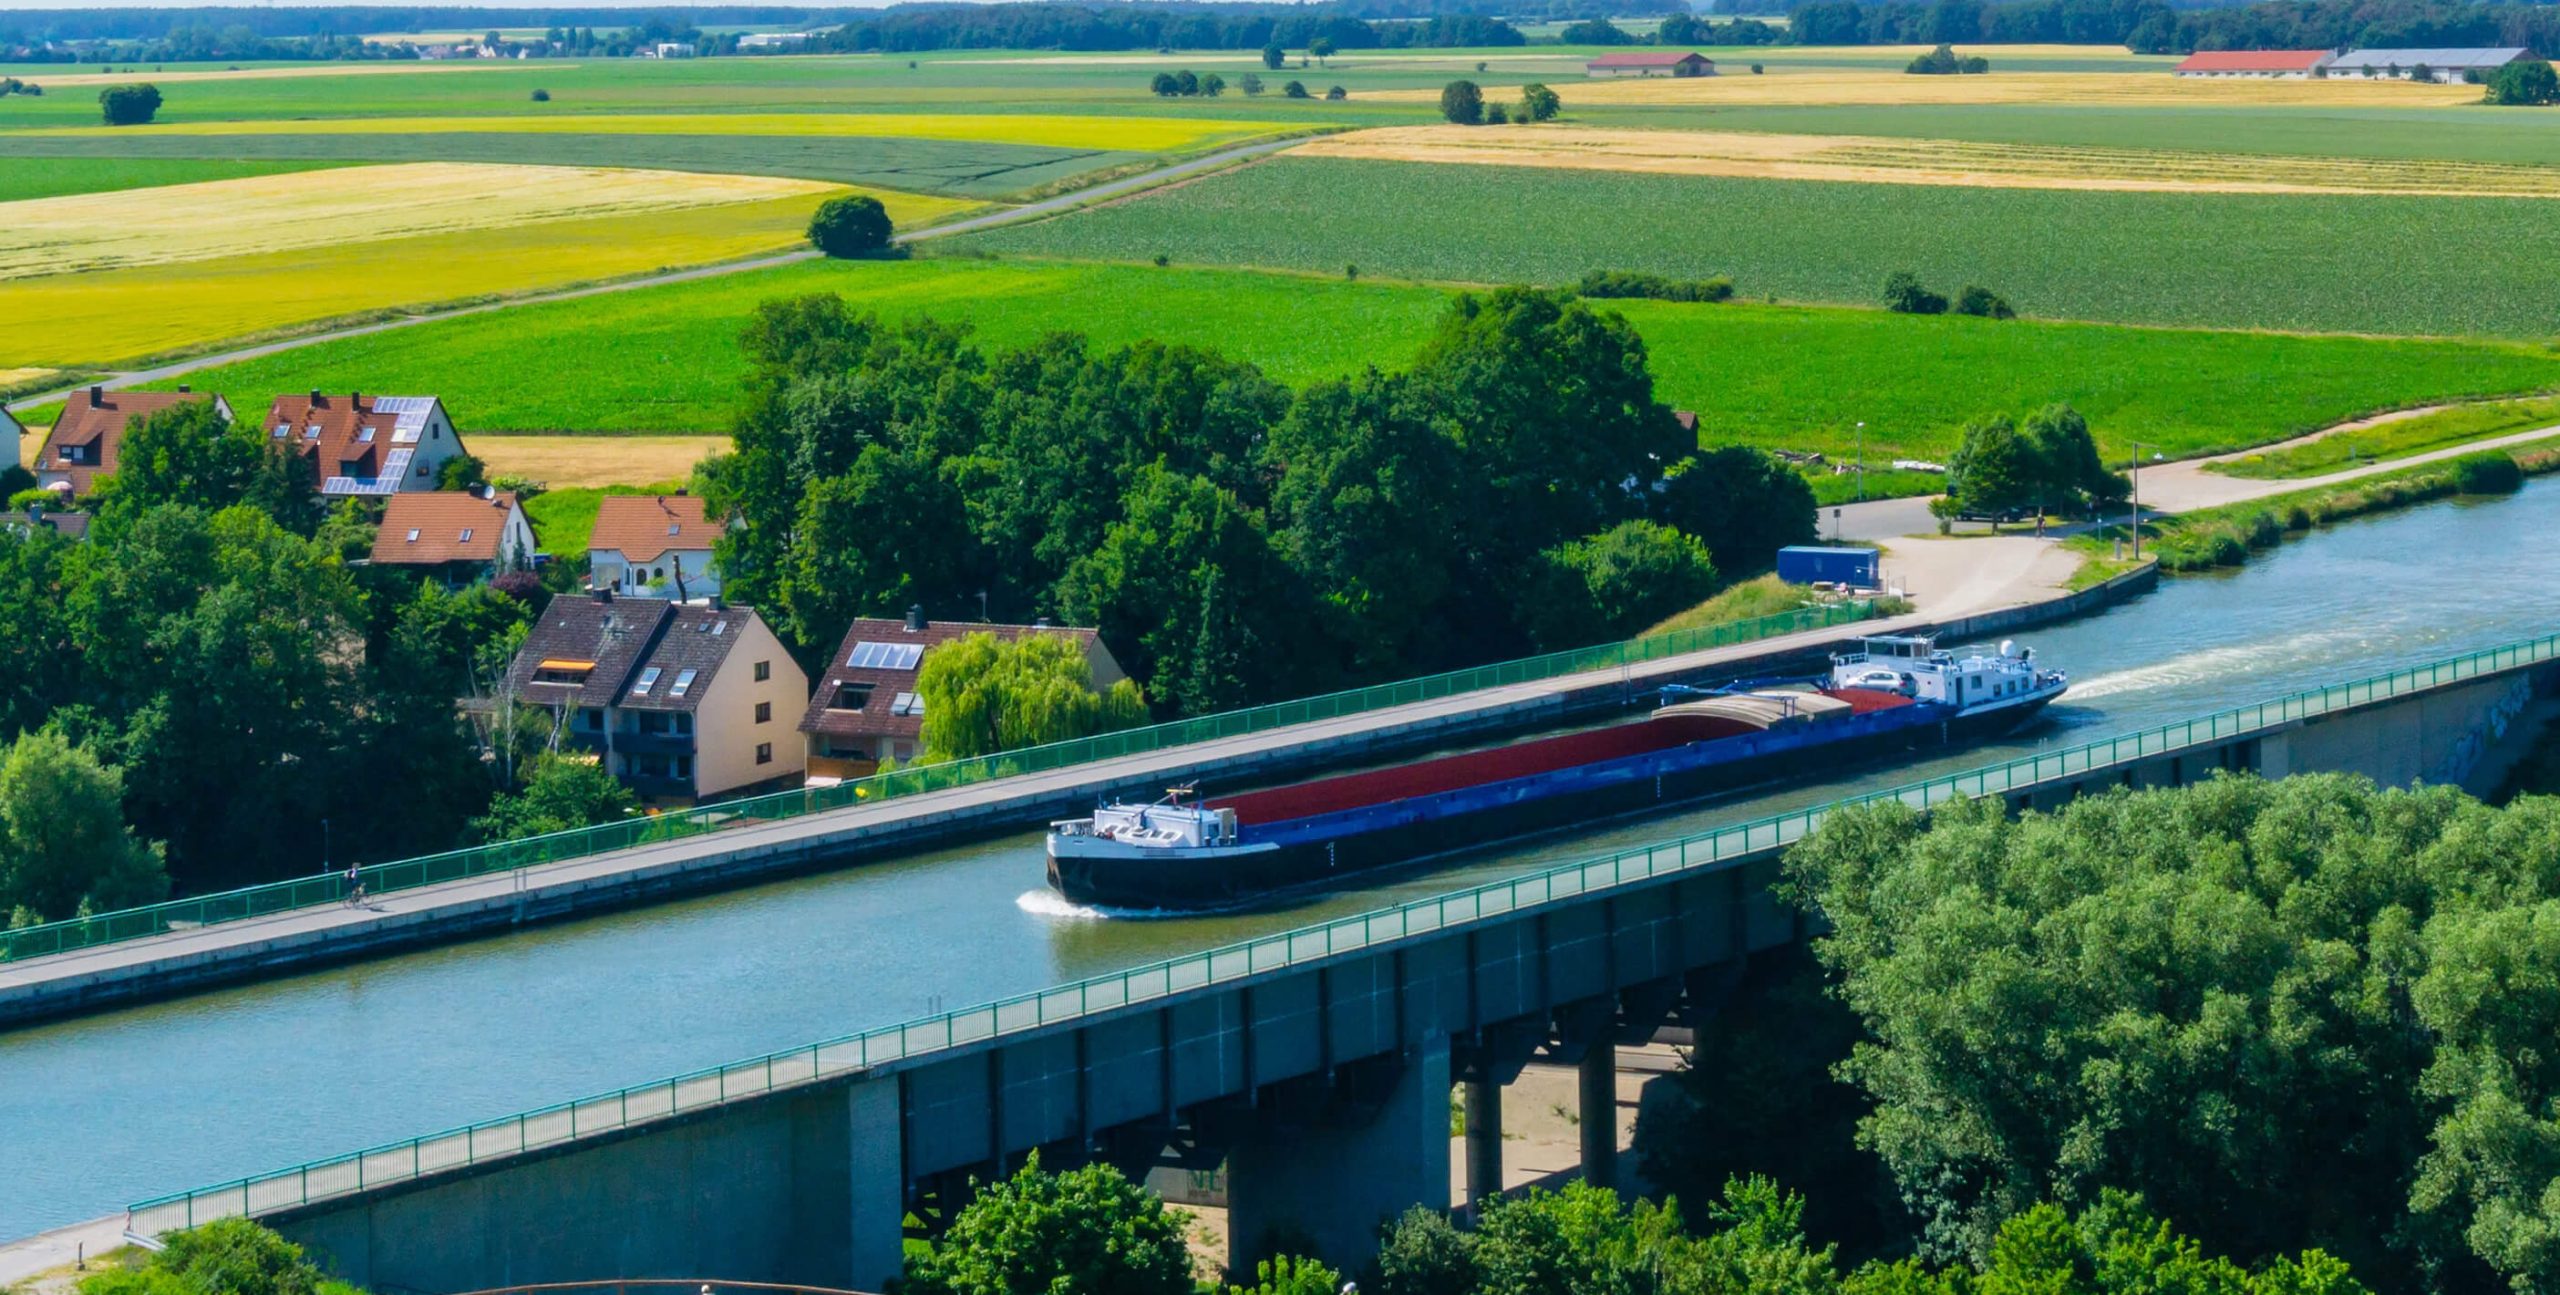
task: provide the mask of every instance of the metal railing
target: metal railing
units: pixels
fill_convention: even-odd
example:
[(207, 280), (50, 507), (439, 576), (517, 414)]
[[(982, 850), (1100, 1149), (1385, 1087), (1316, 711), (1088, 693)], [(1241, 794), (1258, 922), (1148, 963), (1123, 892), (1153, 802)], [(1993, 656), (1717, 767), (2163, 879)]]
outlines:
[(871, 1068), (1464, 925), (1671, 874), (1722, 866), (1792, 844), (1842, 808), (1897, 801), (1922, 810), (1949, 801), (2028, 790), (2457, 682), (2560, 659), (2559, 634), (2224, 710), (2197, 718), (1774, 815), (1059, 986), (194, 1191), (156, 1198), (130, 1206), (129, 1230), (148, 1235), (223, 1217), (285, 1209)]
[[(1874, 615), (1872, 600), (1852, 601), (1549, 654), (1006, 752), (993, 756), (905, 768), (832, 785), (772, 793), (620, 822), (360, 867), (357, 874), (369, 896), (665, 842), (743, 823), (780, 821), (846, 806), (1122, 757), (1511, 685), (1624, 666), (1861, 621)], [(353, 889), (345, 873), (333, 872), (0, 932), (0, 963), (343, 901)]]

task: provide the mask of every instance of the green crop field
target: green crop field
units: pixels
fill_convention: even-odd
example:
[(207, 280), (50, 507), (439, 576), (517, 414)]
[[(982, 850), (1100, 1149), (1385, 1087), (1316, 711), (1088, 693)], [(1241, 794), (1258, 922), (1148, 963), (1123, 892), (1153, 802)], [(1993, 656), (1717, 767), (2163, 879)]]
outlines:
[[(923, 259), (904, 263), (818, 262), (470, 317), (303, 348), (190, 375), (188, 381), (254, 407), (276, 393), (320, 387), (440, 393), (467, 431), (685, 432), (725, 429), (743, 369), (734, 339), (758, 301), (811, 292), (841, 292), (862, 309), (970, 322), (989, 344), (1016, 345), (1055, 330), (1079, 330), (1107, 345), (1149, 337), (1225, 350), (1290, 383), (1410, 362), (1449, 296), (1435, 286), (1217, 270)], [(1964, 421), (2067, 399), (2083, 410), (2111, 449), (2137, 438), (2183, 456), (2270, 442), (2378, 409), (2467, 396), (2511, 394), (2560, 386), (2560, 365), (2542, 348), (2495, 342), (2385, 340), (1910, 317), (1869, 310), (1613, 301), (1647, 339), (1662, 399), (1699, 412), (1710, 440), (1850, 454), (1864, 420), (1868, 459), (1944, 458)], [(527, 374), (577, 373), (575, 382), (527, 381)]]
[(1845, 304), (1873, 302), (1886, 275), (1907, 268), (1949, 294), (1967, 283), (1989, 286), (2030, 316), (2132, 323), (2424, 335), (2546, 336), (2560, 329), (2550, 264), (2556, 211), (2548, 200), (2062, 191), (1713, 178), (1321, 159), (1279, 159), (1060, 219), (965, 237), (964, 244), (1000, 253), (1258, 266), (1338, 272), (1345, 266), (1403, 277), (1469, 282), (1521, 279), (1560, 284), (1596, 268), (1654, 271), (1681, 277), (1730, 276), (1744, 295)]
[(311, 170), (332, 164), (318, 161), (107, 158), (11, 158), (0, 166), (0, 202), (171, 185)]

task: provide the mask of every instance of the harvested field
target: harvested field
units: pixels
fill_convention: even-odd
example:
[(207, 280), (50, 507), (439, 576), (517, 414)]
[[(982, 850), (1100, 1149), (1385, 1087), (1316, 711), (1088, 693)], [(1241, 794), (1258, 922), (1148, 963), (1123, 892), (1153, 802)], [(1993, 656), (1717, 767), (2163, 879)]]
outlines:
[(0, 389), (19, 386), (31, 383), (53, 374), (56, 370), (48, 368), (0, 368)]
[(2560, 196), (2560, 168), (2480, 163), (2248, 155), (1852, 136), (1726, 132), (1598, 129), (1543, 125), (1503, 131), (1444, 125), (1381, 128), (1316, 139), (1294, 151), (1305, 156), (1773, 179), (1855, 181), (1942, 186), (2231, 193), (2353, 193), (2450, 196)]
[[(36, 79), (49, 90), (107, 86), (145, 81), (156, 84), (311, 78), (511, 71), (511, 64), (497, 60), (460, 60), (429, 62), (403, 60), (394, 62), (303, 62), (260, 67), (170, 71), (156, 70), (146, 75), (136, 72), (54, 74), (39, 72)], [(576, 66), (572, 63), (546, 63), (552, 67)]]
[[(183, 122), (112, 129), (118, 137), (149, 138), (172, 136), (487, 133), (571, 133), (655, 135), (850, 136), (977, 141), (1071, 148), (1164, 152), (1307, 128), (1305, 123), (1154, 117), (1116, 117), (1040, 114), (791, 113), (635, 113), (528, 116), (371, 117), (307, 120), (246, 120)], [(8, 135), (103, 137), (111, 128), (39, 128)]]
[[(2304, 81), (2183, 79), (2152, 72), (2028, 72), (1951, 76), (1919, 76), (1888, 69), (1812, 68), (1797, 70), (1773, 64), (1768, 74), (1591, 81), (1557, 86), (1568, 111), (1584, 106), (1926, 104), (2185, 105), (2212, 107), (2401, 107), (2476, 104), (2481, 97), (2478, 86), (2338, 78)], [(1437, 102), (1437, 90), (1387, 90), (1363, 96), (1376, 101)]]
[(556, 488), (595, 487), (627, 483), (685, 480), (699, 460), (731, 448), (728, 436), (604, 436), (482, 435), (470, 440), (471, 451), (483, 460), (492, 476), (524, 477)]
[(420, 163), (336, 170), (319, 176), (283, 175), (206, 182), (151, 190), (84, 194), (0, 204), (0, 280), (262, 254), (567, 220), (642, 215), (818, 195), (832, 186), (798, 179), (584, 168)]

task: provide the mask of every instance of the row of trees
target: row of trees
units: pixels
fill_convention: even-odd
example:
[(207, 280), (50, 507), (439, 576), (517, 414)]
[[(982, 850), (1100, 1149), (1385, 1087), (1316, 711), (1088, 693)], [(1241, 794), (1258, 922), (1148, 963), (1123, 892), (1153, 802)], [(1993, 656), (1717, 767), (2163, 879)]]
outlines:
[(1966, 285), (1952, 304), (1945, 295), (1929, 289), (1913, 273), (1898, 270), (1888, 276), (1881, 293), (1886, 309), (1895, 313), (1934, 315), (1950, 312), (1979, 317), (2005, 320), (2017, 317), (2014, 308), (1996, 293), (1979, 285)]
[(2234, 6), (2192, 6), (2142, 0), (1886, 0), (1819, 0), (1796, 8), (1783, 38), (1801, 45), (2015, 43), (2123, 44), (2136, 53), (2164, 54), (2223, 49), (2523, 47), (2560, 50), (2560, 13), (2549, 6), (2507, 3), (2444, 3), (2439, 0), (2274, 0)]
[(1497, 103), (1487, 105), (1480, 87), (1474, 81), (1458, 80), (1445, 85), (1440, 98), (1440, 108), (1445, 120), (1458, 125), (1505, 124), (1512, 121), (1541, 122), (1553, 119), (1561, 110), (1561, 99), (1551, 88), (1539, 83), (1523, 84), (1521, 102), (1515, 107)]
[[(958, 327), (855, 315), (831, 295), (761, 306), (744, 339), (752, 370), (733, 452), (704, 463), (696, 484), (711, 506), (737, 523), (719, 555), (730, 595), (753, 604), (804, 654), (826, 650), (850, 618), (922, 605), (931, 613), (1025, 621), (1042, 614), (1098, 628), (1161, 711), (1197, 713), (1641, 631), (1655, 606), (1615, 592), (1642, 571), (1682, 570), (1681, 598), (1768, 567), (1778, 546), (1813, 538), (1811, 493), (1795, 473), (1756, 450), (1701, 451), (1654, 394), (1643, 342), (1625, 321), (1560, 294), (1508, 289), (1457, 299), (1409, 371), (1365, 373), (1292, 391), (1238, 360), (1152, 342), (1106, 351), (1064, 333), (1009, 352), (981, 349)], [(1542, 605), (1523, 590), (1561, 568), (1576, 572), (1589, 598)]]

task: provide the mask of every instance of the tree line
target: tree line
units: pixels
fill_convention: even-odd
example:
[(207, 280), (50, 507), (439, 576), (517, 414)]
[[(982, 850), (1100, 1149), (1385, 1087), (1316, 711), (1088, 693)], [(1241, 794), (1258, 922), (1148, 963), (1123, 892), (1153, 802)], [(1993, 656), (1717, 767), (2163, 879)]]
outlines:
[(2172, 54), (2224, 49), (2519, 46), (2537, 50), (2560, 49), (2560, 12), (2549, 6), (2496, 0), (2486, 3), (2438, 3), (2431, 0), (2275, 0), (2235, 6), (2181, 6), (2154, 0), (1908, 0), (1818, 0), (1795, 8), (1783, 38), (1799, 45), (2018, 43), (2122, 44), (2135, 53)]
[(1199, 349), (1148, 342), (1107, 350), (1067, 333), (1007, 351), (980, 347), (964, 329), (922, 319), (885, 323), (826, 295), (765, 303), (743, 339), (751, 369), (733, 452), (704, 462), (695, 480), (709, 507), (736, 523), (720, 542), (725, 588), (814, 661), (855, 617), (922, 607), (935, 617), (1027, 622), (1039, 615), (1097, 628), (1161, 714), (1192, 714), (1623, 636), (1712, 595), (1728, 580), (1768, 568), (1779, 546), (1813, 538), (1812, 496), (1799, 475), (1755, 449), (1702, 450), (1654, 394), (1643, 342), (1626, 321), (1559, 293), (1509, 289), (1456, 299), (1413, 366), (1287, 389), (1251, 365)]

